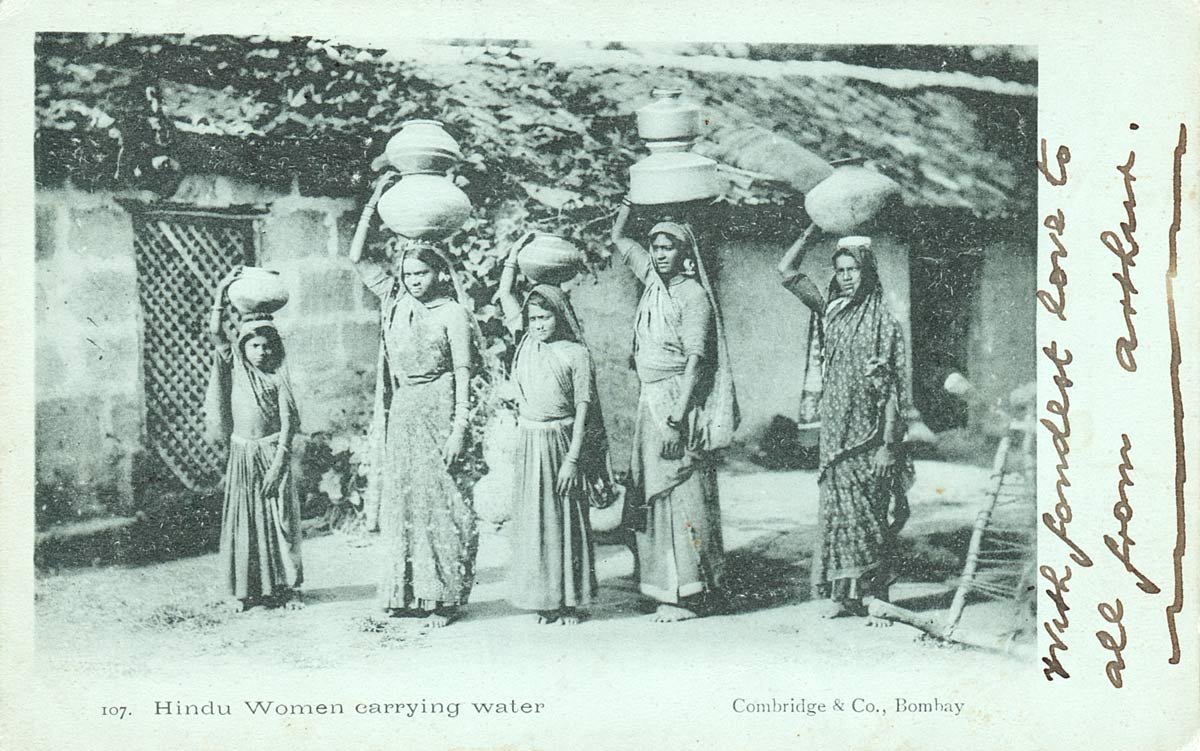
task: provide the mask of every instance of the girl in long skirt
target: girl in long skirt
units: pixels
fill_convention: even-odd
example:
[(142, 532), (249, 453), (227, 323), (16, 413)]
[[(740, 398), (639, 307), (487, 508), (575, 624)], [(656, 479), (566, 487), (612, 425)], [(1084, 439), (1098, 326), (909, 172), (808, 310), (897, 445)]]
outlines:
[(364, 209), (350, 252), (367, 288), (380, 297), (382, 334), (376, 389), (372, 491), (379, 499), (378, 523), (385, 546), (378, 595), (381, 608), (395, 615), (417, 615), (430, 627), (443, 627), (457, 618), (472, 589), (477, 542), (476, 519), (469, 496), (469, 482), (461, 470), (468, 439), (470, 374), (478, 349), (478, 333), (445, 257), (431, 245), (413, 243), (401, 254), (396, 275), (360, 256), (376, 202), (388, 181), (384, 179)]
[(580, 324), (566, 294), (558, 286), (535, 285), (522, 306), (513, 292), (517, 254), (525, 240), (512, 247), (501, 277), (499, 295), (509, 329), (519, 337), (511, 371), (518, 390), (518, 439), (516, 444), (512, 520), (512, 550), (509, 599), (516, 607), (537, 611), (539, 624), (575, 625), (581, 618), (580, 608), (593, 600), (597, 589), (593, 539), (588, 517), (591, 502), (600, 502), (611, 485), (607, 445), (590, 354), (584, 342)]
[(240, 268), (227, 276), (218, 287), (208, 328), (216, 348), (206, 405), (210, 437), (229, 444), (220, 544), (219, 563), (234, 610), (240, 611), (259, 602), (302, 607), (298, 588), (302, 584), (300, 509), (289, 461), (291, 438), (300, 430), (299, 418), (287, 372), (283, 344), (272, 320), (247, 320), (240, 325), (235, 348), (223, 336), (223, 297), (230, 283), (236, 279)]

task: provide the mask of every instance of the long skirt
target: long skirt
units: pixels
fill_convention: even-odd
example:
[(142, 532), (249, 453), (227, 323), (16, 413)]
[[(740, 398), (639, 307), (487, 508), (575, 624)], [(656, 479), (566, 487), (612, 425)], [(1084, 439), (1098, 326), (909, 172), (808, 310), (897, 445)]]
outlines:
[(642, 593), (661, 602), (675, 604), (690, 596), (715, 592), (719, 589), (724, 560), (716, 467), (705, 453), (688, 449), (681, 460), (664, 459), (661, 455), (665, 418), (678, 393), (680, 377), (642, 384), (634, 432), (634, 452), (631, 464), (633, 480), (650, 506), (644, 529), (636, 534), (641, 577), (640, 588)]
[(845, 457), (827, 467), (819, 480), (819, 514), (820, 536), (813, 558), (812, 579), (814, 597), (853, 600), (868, 596), (886, 598), (889, 581), (890, 561), (894, 539), (887, 520), (892, 494), (873, 472), (871, 452), (864, 452)]
[(299, 503), (290, 469), (286, 467), (277, 493), (267, 498), (262, 492), (263, 480), (275, 456), (278, 436), (274, 435), (255, 440), (246, 439), (233, 435), (230, 439), (230, 449), (225, 481), (225, 493), (220, 540), (219, 563), (229, 595), (239, 599), (268, 597), (299, 586), (303, 579), (300, 553), (301, 519)]
[(380, 474), (380, 530), (383, 541), (383, 565), (378, 594), (381, 608), (432, 610), (466, 603), (473, 584), (477, 543), (476, 518), (466, 493), (444, 464), (442, 451), (451, 429), (453, 413), (453, 378), (449, 374), (425, 384), (398, 384), (393, 393), (386, 427), (383, 470)]
[(548, 422), (518, 421), (512, 515), (512, 551), (510, 573), (510, 602), (517, 607), (530, 610), (548, 610), (585, 605), (592, 601), (598, 588), (595, 572), (594, 548), (588, 516), (588, 504), (581, 490), (562, 497), (556, 490), (558, 472), (570, 447), (573, 419)]

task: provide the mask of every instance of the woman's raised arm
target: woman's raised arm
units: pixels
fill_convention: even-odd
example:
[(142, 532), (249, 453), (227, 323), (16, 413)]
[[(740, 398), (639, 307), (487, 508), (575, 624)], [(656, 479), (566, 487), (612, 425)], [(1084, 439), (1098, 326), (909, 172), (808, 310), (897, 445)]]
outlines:
[(808, 276), (798, 271), (807, 250), (807, 243), (816, 226), (812, 223), (784, 254), (779, 263), (777, 269), (784, 286), (795, 295), (808, 307), (818, 314), (823, 313), (825, 302), (819, 289)]
[(521, 313), (521, 304), (514, 291), (517, 266), (517, 257), (520, 250), (533, 239), (534, 233), (528, 232), (515, 242), (509, 249), (503, 268), (499, 284), (498, 297), (506, 324), (517, 319)]
[(648, 282), (653, 266), (649, 255), (644, 247), (626, 235), (626, 227), (632, 211), (632, 205), (626, 197), (617, 213), (611, 233), (611, 240), (622, 259), (638, 278), (644, 282)]

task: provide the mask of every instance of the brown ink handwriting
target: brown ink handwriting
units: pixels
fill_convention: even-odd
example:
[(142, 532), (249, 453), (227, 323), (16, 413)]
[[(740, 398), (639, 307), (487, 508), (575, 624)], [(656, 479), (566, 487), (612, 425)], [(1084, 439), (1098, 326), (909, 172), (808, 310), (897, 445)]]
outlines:
[(1168, 231), (1168, 268), (1165, 278), (1170, 346), (1170, 380), (1172, 395), (1175, 457), (1174, 495), (1176, 515), (1176, 537), (1172, 555), (1174, 580), (1173, 599), (1165, 611), (1172, 652), (1168, 662), (1174, 665), (1181, 664), (1181, 650), (1176, 621), (1184, 606), (1184, 573), (1183, 559), (1186, 548), (1186, 507), (1185, 486), (1187, 477), (1184, 435), (1184, 409), (1181, 385), (1180, 368), (1182, 359), (1174, 296), (1174, 283), (1177, 276), (1178, 249), (1177, 237), (1181, 224), (1182, 186), (1182, 159), (1187, 149), (1187, 127), (1180, 122), (1178, 140), (1173, 153), (1173, 219)]
[(1129, 473), (1135, 468), (1129, 455), (1132, 446), (1128, 434), (1122, 434), (1121, 462), (1118, 466), (1120, 478), (1118, 482), (1118, 499), (1113, 508), (1113, 516), (1120, 524), (1118, 535), (1120, 542), (1109, 535), (1104, 535), (1104, 543), (1117, 559), (1122, 562), (1128, 572), (1133, 574), (1138, 580), (1137, 585), (1142, 591), (1151, 594), (1160, 593), (1160, 587), (1134, 566), (1131, 560), (1131, 548), (1136, 544), (1129, 534), (1129, 524), (1133, 517), (1133, 509), (1129, 501), (1127, 489), (1134, 485)]
[(1121, 302), (1126, 328), (1126, 335), (1117, 339), (1115, 347), (1116, 358), (1123, 369), (1129, 372), (1136, 372), (1137, 366), (1134, 353), (1139, 343), (1133, 321), (1136, 310), (1132, 304), (1132, 297), (1139, 292), (1131, 280), (1130, 269), (1136, 265), (1135, 259), (1140, 250), (1135, 235), (1137, 224), (1135, 209), (1137, 205), (1133, 185), (1136, 178), (1132, 173), (1137, 154), (1131, 151), (1125, 164), (1116, 168), (1122, 174), (1126, 197), (1123, 203), (1127, 220), (1120, 223), (1121, 235), (1109, 230), (1102, 231), (1100, 238), (1105, 247), (1120, 259), (1122, 269), (1111, 276), (1120, 283), (1122, 294)]
[(1068, 612), (1070, 608), (1065, 599), (1065, 594), (1070, 591), (1067, 583), (1073, 575), (1070, 566), (1065, 566), (1061, 577), (1049, 565), (1039, 566), (1039, 574), (1050, 583), (1053, 588), (1044, 590), (1056, 608), (1056, 617), (1043, 622), (1043, 626), (1051, 641), (1047, 655), (1042, 657), (1041, 661), (1044, 665), (1043, 674), (1048, 681), (1053, 681), (1056, 675), (1066, 679), (1071, 677), (1062, 664), (1058, 653), (1070, 649), (1062, 637), (1069, 626)]
[(1045, 138), (1040, 140), (1040, 156), (1036, 166), (1048, 182), (1052, 185), (1058, 187), (1066, 184), (1068, 178), (1065, 165), (1070, 162), (1071, 154), (1069, 147), (1065, 145), (1061, 145), (1056, 149), (1055, 160), (1057, 164), (1058, 172), (1057, 176), (1050, 174), (1047, 153), (1047, 143)]
[(1083, 567), (1092, 567), (1092, 560), (1077, 543), (1069, 537), (1067, 527), (1073, 518), (1073, 512), (1065, 490), (1071, 486), (1068, 475), (1070, 446), (1069, 439), (1071, 432), (1069, 414), (1070, 400), (1067, 390), (1074, 385), (1067, 375), (1066, 368), (1073, 360), (1071, 352), (1064, 348), (1060, 356), (1057, 342), (1055, 341), (1041, 351), (1054, 363), (1057, 372), (1053, 379), (1060, 397), (1046, 401), (1046, 410), (1059, 418), (1059, 423), (1043, 417), (1040, 422), (1050, 433), (1057, 457), (1056, 470), (1057, 474), (1056, 487), (1057, 500), (1053, 514), (1047, 512), (1042, 515), (1043, 524), (1071, 549), (1070, 558)]
[(1113, 686), (1118, 689), (1123, 687), (1123, 679), (1122, 672), (1125, 668), (1125, 662), (1122, 655), (1127, 643), (1126, 630), (1122, 623), (1123, 613), (1123, 604), (1119, 598), (1112, 604), (1101, 602), (1098, 606), (1098, 612), (1105, 621), (1117, 627), (1117, 637), (1103, 630), (1096, 632), (1097, 639), (1104, 648), (1112, 653), (1112, 658), (1106, 665), (1105, 671), (1108, 679)]
[(1068, 254), (1061, 237), (1065, 229), (1065, 219), (1061, 208), (1045, 217), (1043, 224), (1049, 231), (1048, 236), (1055, 247), (1050, 256), (1051, 271), (1047, 280), (1054, 289), (1054, 293), (1044, 290), (1038, 290), (1036, 296), (1045, 308), (1061, 320), (1066, 320), (1065, 311), (1065, 292), (1068, 281), (1067, 273), (1061, 264), (1061, 259), (1066, 258)]

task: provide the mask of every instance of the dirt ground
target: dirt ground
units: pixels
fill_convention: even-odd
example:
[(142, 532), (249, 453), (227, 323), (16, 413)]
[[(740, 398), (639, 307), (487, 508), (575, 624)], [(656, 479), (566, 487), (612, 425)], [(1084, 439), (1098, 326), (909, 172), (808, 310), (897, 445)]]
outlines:
[[(751, 465), (735, 464), (722, 473), (721, 486), (730, 606), (725, 614), (680, 624), (651, 624), (643, 616), (650, 608), (631, 579), (633, 559), (626, 547), (604, 544), (597, 550), (601, 598), (579, 627), (542, 626), (504, 601), (507, 542), (503, 533), (486, 527), (481, 533), (477, 583), (464, 618), (447, 629), (427, 630), (411, 619), (389, 619), (376, 614), (373, 597), (378, 538), (335, 533), (304, 540), (306, 608), (297, 612), (259, 608), (237, 615), (223, 611), (214, 553), (147, 565), (74, 569), (40, 576), (36, 588), (36, 645), (38, 662), (55, 671), (124, 676), (174, 673), (192, 663), (210, 668), (281, 664), (305, 670), (377, 665), (391, 658), (460, 661), (499, 653), (551, 662), (586, 649), (641, 662), (687, 643), (737, 644), (742, 649), (785, 649), (822, 664), (833, 664), (851, 649), (859, 660), (902, 668), (915, 653), (929, 669), (967, 667), (1003, 674), (1023, 665), (1010, 657), (940, 644), (903, 625), (869, 629), (861, 619), (819, 620), (807, 594), (808, 552), (816, 529), (816, 480), (811, 472), (766, 472)], [(984, 468), (919, 461), (916, 485), (911, 493), (912, 517), (905, 531), (902, 578), (892, 591), (893, 602), (935, 615), (946, 606), (987, 477)], [(964, 626), (995, 629), (1008, 615), (998, 603), (978, 602), (968, 606)]]

